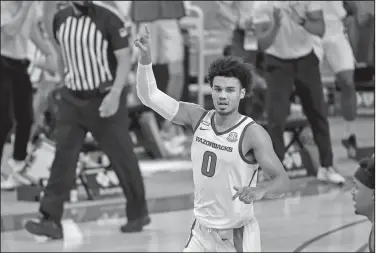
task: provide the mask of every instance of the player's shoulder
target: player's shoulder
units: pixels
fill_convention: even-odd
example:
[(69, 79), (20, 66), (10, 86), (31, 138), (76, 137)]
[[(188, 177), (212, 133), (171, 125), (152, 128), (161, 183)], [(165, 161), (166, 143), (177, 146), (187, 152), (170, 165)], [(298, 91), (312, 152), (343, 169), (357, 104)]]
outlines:
[(250, 128), (248, 127), (255, 124), (257, 124), (255, 120), (252, 118), (248, 116), (241, 114), (243, 118), (242, 118), (241, 122), (243, 123), (243, 127), (246, 129)]
[(199, 105), (194, 103), (181, 101), (179, 103), (179, 108), (181, 108), (184, 113), (184, 114), (188, 114), (189, 117), (192, 118), (198, 119), (206, 115), (209, 111), (205, 109)]
[(202, 122), (207, 122), (206, 124), (208, 125), (210, 121), (210, 110), (207, 110), (196, 104), (184, 102), (180, 102), (178, 107), (181, 107), (184, 112), (181, 116), (186, 117), (188, 118), (186, 122), (188, 124), (192, 127), (193, 131), (193, 133), (195, 133), (197, 129)]
[(251, 141), (257, 139), (262, 141), (263, 139), (270, 138), (266, 130), (263, 125), (262, 125), (251, 118), (246, 116), (247, 118), (245, 121), (244, 132), (244, 136), (247, 138), (243, 138)]

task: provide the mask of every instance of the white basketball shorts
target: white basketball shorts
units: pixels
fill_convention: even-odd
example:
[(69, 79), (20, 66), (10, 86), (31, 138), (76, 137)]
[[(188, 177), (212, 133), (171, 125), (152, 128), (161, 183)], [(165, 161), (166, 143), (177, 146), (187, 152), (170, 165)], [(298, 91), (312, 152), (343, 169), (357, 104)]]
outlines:
[(324, 56), (328, 62), (330, 67), (332, 71), (336, 74), (343, 71), (350, 70), (354, 70), (355, 65), (355, 61), (352, 49), (350, 44), (345, 34), (343, 33), (339, 33), (331, 36), (325, 36), (321, 42), (322, 44), (322, 49)]
[(196, 219), (193, 223), (190, 236), (183, 252), (261, 252), (261, 248), (260, 231), (258, 223), (256, 219), (253, 219), (241, 228), (220, 230), (208, 228), (200, 224)]

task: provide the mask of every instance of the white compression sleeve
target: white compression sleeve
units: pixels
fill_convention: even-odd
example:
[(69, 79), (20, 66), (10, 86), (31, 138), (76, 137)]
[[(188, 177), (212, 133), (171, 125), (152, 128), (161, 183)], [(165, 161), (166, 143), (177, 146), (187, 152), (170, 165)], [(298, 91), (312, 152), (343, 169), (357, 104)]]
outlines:
[(152, 109), (166, 119), (170, 121), (174, 118), (179, 108), (179, 102), (174, 99), (158, 89), (155, 77), (152, 68), (152, 64), (144, 65), (138, 63), (137, 76), (137, 82), (136, 86), (137, 94), (141, 102)]

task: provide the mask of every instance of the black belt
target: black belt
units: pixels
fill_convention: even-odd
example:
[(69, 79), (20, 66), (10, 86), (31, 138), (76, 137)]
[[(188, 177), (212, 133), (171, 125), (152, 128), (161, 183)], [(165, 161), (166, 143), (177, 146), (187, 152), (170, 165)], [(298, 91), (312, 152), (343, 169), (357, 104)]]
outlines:
[(78, 91), (67, 88), (67, 89), (71, 95), (79, 99), (84, 100), (88, 100), (96, 98), (102, 98), (106, 96), (109, 92), (109, 90), (105, 91), (102, 91), (98, 89), (94, 90)]
[(2, 55), (1, 56), (1, 60), (4, 67), (8, 67), (13, 69), (16, 68), (28, 68), (30, 61), (27, 59), (18, 59), (12, 58)]

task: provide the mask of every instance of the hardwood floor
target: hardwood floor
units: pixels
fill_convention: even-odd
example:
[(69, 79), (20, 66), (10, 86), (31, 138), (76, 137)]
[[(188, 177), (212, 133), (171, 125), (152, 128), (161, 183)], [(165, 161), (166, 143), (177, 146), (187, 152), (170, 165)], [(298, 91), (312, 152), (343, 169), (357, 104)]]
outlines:
[[(285, 199), (258, 202), (255, 206), (256, 215), (260, 225), (263, 251), (270, 252), (282, 251), (287, 252), (355, 252), (361, 250), (367, 242), (370, 229), (370, 224), (365, 218), (355, 215), (353, 209), (353, 203), (348, 187), (342, 188), (332, 187), (315, 182), (306, 190)], [(52, 252), (67, 251), (87, 251), (100, 252), (109, 251), (113, 252), (128, 251), (158, 252), (167, 251), (181, 252), (189, 235), (192, 218), (192, 210), (157, 214), (152, 215), (152, 222), (142, 233), (127, 235), (119, 233), (119, 227), (125, 220), (108, 220), (104, 222), (89, 222), (76, 225), (65, 221), (64, 227), (66, 236), (65, 241), (57, 241), (39, 242), (24, 231), (5, 232), (1, 234), (1, 251), (37, 251), (41, 252), (46, 251)], [(321, 193), (319, 188), (326, 188), (325, 193)]]

